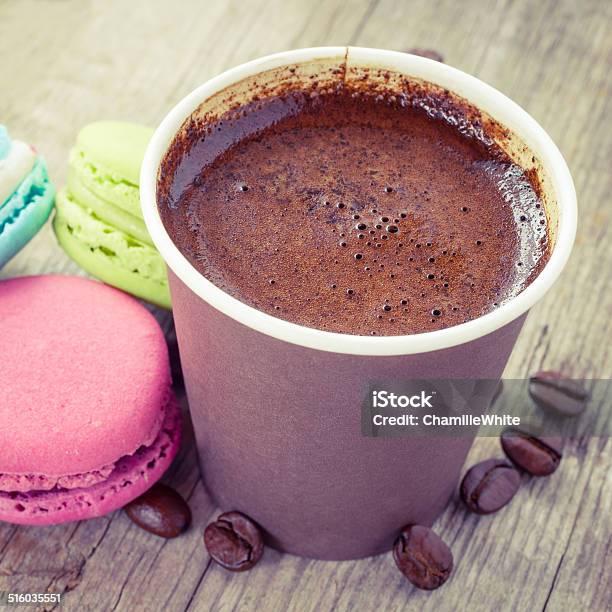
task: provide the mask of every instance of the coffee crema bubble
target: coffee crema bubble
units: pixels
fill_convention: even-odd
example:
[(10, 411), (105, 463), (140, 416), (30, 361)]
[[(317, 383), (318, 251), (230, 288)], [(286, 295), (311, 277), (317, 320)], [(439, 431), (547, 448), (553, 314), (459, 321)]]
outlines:
[(180, 188), (167, 187), (170, 205), (160, 207), (161, 216), (174, 242), (202, 274), (226, 292), (253, 307), (298, 324), (334, 332), (380, 336), (418, 333), (460, 324), (488, 312), (519, 293), (532, 281), (548, 258), (547, 224), (544, 208), (527, 173), (473, 130), (460, 130), (445, 118), (462, 113), (458, 103), (446, 94), (430, 95), (426, 107), (406, 102), (410, 97), (363, 92), (357, 97), (346, 85), (311, 97), (307, 91), (290, 91), (229, 112), (178, 148), (175, 174), (184, 178)]

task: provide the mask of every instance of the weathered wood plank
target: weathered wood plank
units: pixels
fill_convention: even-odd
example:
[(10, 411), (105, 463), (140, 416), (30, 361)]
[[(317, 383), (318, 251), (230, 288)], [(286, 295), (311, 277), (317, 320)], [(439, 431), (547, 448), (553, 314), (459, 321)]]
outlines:
[[(532, 312), (507, 369), (508, 377), (520, 377), (540, 367), (560, 368), (577, 376), (610, 378), (611, 304), (609, 271), (612, 263), (609, 215), (610, 104), (611, 8), (606, 2), (483, 2), (359, 0), (309, 3), (260, 0), (168, 3), (160, 2), (23, 2), (0, 2), (0, 55), (12, 61), (0, 63), (0, 117), (16, 135), (34, 142), (44, 152), (56, 183), (65, 181), (67, 152), (81, 124), (107, 116), (156, 124), (173, 104), (202, 81), (231, 66), (269, 52), (295, 47), (346, 43), (387, 48), (434, 47), (453, 65), (473, 73), (512, 96), (537, 118), (559, 144), (574, 174), (581, 208), (581, 222), (575, 252), (562, 280)], [(494, 517), (470, 516), (455, 499), (435, 527), (452, 547), (458, 564), (452, 580), (437, 593), (416, 592), (397, 574), (389, 555), (355, 562), (316, 562), (268, 550), (261, 564), (248, 574), (232, 575), (211, 564), (202, 544), (202, 529), (215, 509), (198, 479), (196, 458), (188, 442), (167, 479), (191, 500), (195, 526), (179, 539), (166, 542), (139, 530), (121, 513), (83, 523), (47, 528), (21, 528), (0, 524), (0, 591), (67, 591), (64, 610), (216, 609), (361, 610), (532, 609), (606, 609), (612, 600), (611, 494), (612, 450), (606, 439), (579, 439), (567, 444), (562, 469), (550, 479), (526, 479), (516, 501)], [(48, 227), (0, 273), (0, 277), (37, 273), (81, 273), (57, 247)], [(496, 439), (478, 439), (467, 462), (501, 453)], [(166, 329), (170, 330), (169, 316), (158, 313)]]

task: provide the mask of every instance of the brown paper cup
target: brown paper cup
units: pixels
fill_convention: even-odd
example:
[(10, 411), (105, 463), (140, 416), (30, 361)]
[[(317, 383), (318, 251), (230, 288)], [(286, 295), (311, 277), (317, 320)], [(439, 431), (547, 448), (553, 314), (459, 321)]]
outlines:
[[(297, 554), (324, 559), (359, 558), (388, 550), (402, 525), (412, 523), (431, 525), (451, 498), (472, 437), (380, 438), (361, 435), (361, 409), (371, 381), (387, 379), (500, 379), (529, 308), (545, 294), (561, 272), (572, 248), (576, 226), (576, 202), (572, 180), (561, 154), (545, 132), (528, 114), (502, 94), (473, 77), (438, 62), (401, 53), (368, 49), (339, 47), (298, 50), (266, 57), (230, 70), (199, 87), (172, 110), (158, 128), (147, 150), (141, 173), (141, 197), (146, 226), (168, 266), (175, 324), (204, 483), (222, 509), (244, 511), (261, 525), (271, 546)], [(501, 145), (522, 167), (533, 168), (540, 182), (551, 231), (552, 255), (543, 270), (522, 293), (486, 316), (448, 329), (410, 336), (366, 337), (325, 332), (289, 323), (249, 307), (214, 286), (189, 263), (166, 233), (157, 208), (157, 178), (164, 155), (188, 118), (223, 113), (230, 101), (245, 100), (257, 90), (270, 91), (288, 80), (359, 78), (365, 69), (396, 79), (398, 88), (404, 76), (448, 89), (467, 100), (482, 113), (482, 122), (495, 121), (506, 127)]]

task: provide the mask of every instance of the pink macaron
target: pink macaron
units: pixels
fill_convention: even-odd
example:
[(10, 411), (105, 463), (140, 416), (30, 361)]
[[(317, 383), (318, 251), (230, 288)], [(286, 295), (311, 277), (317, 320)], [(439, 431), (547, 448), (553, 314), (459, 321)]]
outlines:
[(0, 281), (0, 376), (1, 380), (0, 425), (0, 520), (15, 523), (45, 525), (96, 517), (122, 507), (152, 486), (168, 468), (179, 448), (181, 427), (180, 411), (172, 390), (167, 348), (162, 331), (155, 319), (141, 304), (118, 290), (91, 280), (66, 276), (34, 276)]

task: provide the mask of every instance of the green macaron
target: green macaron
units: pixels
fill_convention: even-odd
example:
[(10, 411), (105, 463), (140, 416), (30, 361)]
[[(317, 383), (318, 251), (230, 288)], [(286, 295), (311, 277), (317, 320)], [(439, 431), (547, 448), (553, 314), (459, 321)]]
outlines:
[(139, 195), (139, 173), (145, 150), (153, 131), (148, 127), (132, 123), (113, 121), (100, 121), (85, 126), (79, 133), (76, 144), (70, 153), (68, 184), (57, 195), (54, 229), (60, 245), (83, 269), (105, 282), (145, 300), (166, 308), (171, 308), (165, 264), (152, 242), (142, 218)]

